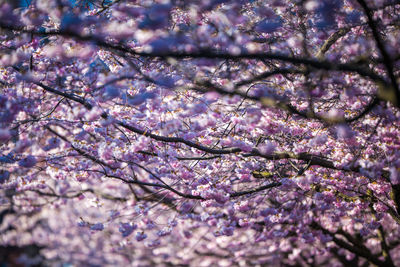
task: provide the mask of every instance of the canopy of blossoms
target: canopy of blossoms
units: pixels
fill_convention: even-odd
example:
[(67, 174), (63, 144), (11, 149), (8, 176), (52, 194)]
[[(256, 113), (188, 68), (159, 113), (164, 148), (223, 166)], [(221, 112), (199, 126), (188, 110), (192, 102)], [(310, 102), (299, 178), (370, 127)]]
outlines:
[(400, 1), (392, 0), (202, 0), (194, 1), (172, 0), (0, 0), (0, 260), (14, 266), (52, 265), (57, 266), (400, 266)]

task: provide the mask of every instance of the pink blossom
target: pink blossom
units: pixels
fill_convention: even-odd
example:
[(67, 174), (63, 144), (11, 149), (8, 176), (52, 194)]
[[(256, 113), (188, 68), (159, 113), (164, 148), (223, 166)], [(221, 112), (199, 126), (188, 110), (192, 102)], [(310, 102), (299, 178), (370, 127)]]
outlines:
[(274, 153), (276, 149), (276, 145), (275, 144), (271, 142), (267, 142), (266, 144), (262, 145), (258, 148), (261, 154), (266, 155), (270, 155)]

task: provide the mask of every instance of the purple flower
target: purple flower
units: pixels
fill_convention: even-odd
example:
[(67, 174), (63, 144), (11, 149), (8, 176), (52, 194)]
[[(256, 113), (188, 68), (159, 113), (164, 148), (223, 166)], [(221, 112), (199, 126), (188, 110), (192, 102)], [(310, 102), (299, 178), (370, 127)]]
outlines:
[(90, 111), (85, 114), (85, 118), (90, 121), (96, 120), (100, 118), (101, 114), (103, 113), (102, 109), (96, 106), (97, 107), (92, 108)]
[(21, 153), (27, 149), (28, 147), (32, 145), (32, 142), (26, 139), (21, 139), (23, 140), (19, 140), (16, 144), (14, 151), (16, 153)]
[(380, 223), (376, 221), (373, 221), (367, 225), (369, 229), (374, 230), (378, 229), (381, 225)]
[(310, 141), (310, 145), (313, 146), (319, 146), (325, 144), (327, 142), (328, 138), (325, 134), (321, 134), (323, 135), (319, 135), (315, 137)]
[(218, 203), (223, 204), (229, 200), (229, 195), (223, 192), (219, 191), (214, 194), (213, 195), (214, 200)]
[(260, 216), (266, 217), (270, 215), (275, 215), (277, 213), (276, 209), (272, 208), (267, 208), (260, 211)]
[(360, 229), (360, 235), (364, 237), (369, 236), (367, 235), (371, 232), (370, 231), (367, 227), (362, 227), (364, 228)]
[(150, 248), (159, 246), (161, 243), (159, 240), (154, 240), (147, 243), (148, 248), (149, 246)]
[(104, 225), (101, 223), (97, 223), (93, 225), (90, 227), (90, 230), (98, 231), (102, 231), (104, 229)]
[(0, 170), (0, 182), (1, 184), (5, 182), (9, 179), (10, 175), (10, 172), (6, 170)]
[(13, 153), (10, 152), (8, 155), (0, 156), (0, 163), (14, 163), (15, 161)]
[(87, 222), (81, 221), (77, 223), (78, 227), (86, 227), (88, 225)]
[(252, 151), (252, 147), (253, 149), (252, 145), (251, 145), (239, 140), (240, 141), (235, 142), (235, 145), (243, 151), (245, 152), (249, 152)]
[(136, 96), (131, 97), (128, 95), (124, 95), (123, 98), (124, 99), (126, 100), (128, 104), (133, 106), (137, 106), (141, 105), (146, 102), (147, 99), (151, 99), (155, 97), (156, 95), (152, 92), (143, 92), (145, 93), (141, 93), (134, 95)]
[(43, 150), (48, 151), (58, 147), (60, 143), (60, 139), (54, 137), (47, 139), (47, 144), (43, 149)]
[(74, 140), (78, 140), (82, 141), (80, 140), (85, 140), (85, 138), (87, 134), (88, 133), (84, 130), (83, 130), (77, 134), (74, 138), (76, 139)]
[(184, 213), (188, 213), (192, 211), (193, 210), (193, 206), (192, 203), (188, 202), (184, 202), (179, 208), (180, 212)]
[(30, 168), (36, 165), (37, 161), (35, 157), (31, 155), (30, 155), (25, 158), (19, 161), (18, 163), (20, 167)]
[(193, 237), (192, 232), (186, 230), (184, 231), (183, 232), (183, 236), (188, 239), (192, 237), (192, 235)]
[(147, 218), (146, 217), (143, 221), (146, 226), (147, 229), (152, 229), (156, 228), (156, 226), (153, 221)]
[(264, 155), (271, 155), (275, 152), (276, 148), (276, 145), (270, 142), (267, 142), (267, 143), (259, 148), (260, 153), (262, 153)]
[(137, 227), (137, 225), (132, 225), (129, 223), (120, 223), (119, 232), (123, 235), (121, 236), (126, 237), (130, 235)]
[(167, 227), (168, 228), (164, 228), (158, 231), (157, 234), (157, 235), (161, 237), (166, 236), (170, 234), (172, 230), (171, 228)]
[(136, 237), (135, 237), (137, 241), (141, 241), (147, 238), (147, 235), (143, 232), (137, 232)]
[(390, 173), (390, 180), (393, 185), (395, 185), (400, 184), (400, 174), (399, 169), (395, 168), (396, 167), (392, 167), (389, 169)]
[(354, 135), (354, 134), (350, 127), (344, 124), (340, 124), (342, 125), (338, 125), (336, 129), (337, 137), (341, 139), (349, 139), (353, 137)]
[(233, 235), (234, 231), (235, 228), (231, 226), (227, 227), (223, 226), (225, 227), (222, 227), (221, 232), (222, 235), (231, 236)]
[(15, 112), (11, 112), (8, 110), (6, 110), (0, 113), (0, 123), (11, 123), (14, 119), (16, 115), (16, 113)]

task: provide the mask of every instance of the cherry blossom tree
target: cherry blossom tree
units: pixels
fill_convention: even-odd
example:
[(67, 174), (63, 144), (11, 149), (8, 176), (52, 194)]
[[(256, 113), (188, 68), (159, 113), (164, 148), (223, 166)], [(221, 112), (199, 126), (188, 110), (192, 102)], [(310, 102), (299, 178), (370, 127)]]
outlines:
[(0, 259), (13, 266), (308, 266), (399, 266), (400, 259), (400, 0), (264, 0), (242, 1), (203, 0), (199, 1), (164, 0), (35, 0), (0, 2)]

